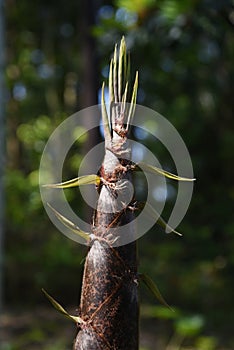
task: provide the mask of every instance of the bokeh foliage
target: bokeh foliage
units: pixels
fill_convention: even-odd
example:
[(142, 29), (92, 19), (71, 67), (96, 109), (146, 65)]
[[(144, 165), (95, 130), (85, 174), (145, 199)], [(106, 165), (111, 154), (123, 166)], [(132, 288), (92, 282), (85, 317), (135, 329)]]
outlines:
[[(91, 28), (91, 32), (96, 41), (98, 62), (97, 75), (100, 82), (107, 77), (107, 67), (114, 44), (124, 35), (132, 58), (132, 70), (139, 70), (139, 90), (138, 103), (152, 108), (167, 117), (179, 131), (189, 150), (193, 162), (196, 181), (193, 199), (190, 208), (179, 229), (184, 234), (183, 238), (168, 236), (156, 228), (139, 240), (140, 258), (140, 269), (150, 274), (157, 283), (168, 302), (180, 310), (174, 320), (154, 306), (154, 302), (143, 288), (141, 293), (143, 302), (142, 315), (143, 323), (150, 319), (151, 328), (157, 327), (160, 319), (175, 330), (175, 342), (186, 341), (185, 336), (200, 349), (212, 350), (220, 343), (232, 348), (234, 341), (232, 330), (234, 319), (233, 293), (234, 267), (233, 179), (234, 175), (233, 158), (234, 141), (233, 130), (234, 32), (234, 9), (232, 1), (196, 0), (191, 1), (161, 0), (117, 0), (103, 2), (95, 12), (96, 25)], [(7, 61), (6, 74), (8, 95), (7, 112), (7, 161), (6, 178), (7, 200), (6, 237), (6, 303), (14, 305), (43, 303), (39, 288), (44, 287), (59, 293), (65, 301), (74, 304), (78, 299), (81, 269), (80, 261), (85, 252), (83, 248), (70, 241), (56, 231), (46, 216), (40, 200), (38, 185), (38, 171), (41, 154), (46, 141), (53, 130), (63, 119), (83, 106), (79, 97), (82, 90), (82, 71), (84, 63), (81, 54), (82, 31), (79, 24), (82, 18), (82, 2), (47, 1), (6, 0), (7, 37)], [(173, 172), (173, 165), (164, 149), (148, 138), (141, 141), (156, 154), (162, 165)], [(76, 172), (81, 158), (82, 144), (78, 144), (71, 157), (65, 170), (67, 178)], [(173, 197), (166, 207), (164, 216), (168, 218), (173, 202)], [(72, 197), (73, 205), (81, 207), (82, 199)], [(203, 331), (202, 337), (197, 336)]]

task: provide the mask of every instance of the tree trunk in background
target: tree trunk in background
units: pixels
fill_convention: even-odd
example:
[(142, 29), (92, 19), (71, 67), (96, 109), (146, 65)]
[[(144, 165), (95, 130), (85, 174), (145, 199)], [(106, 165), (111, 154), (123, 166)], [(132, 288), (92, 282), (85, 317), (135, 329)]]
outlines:
[(4, 248), (4, 204), (5, 200), (4, 195), (4, 181), (3, 181), (5, 162), (5, 86), (4, 82), (5, 60), (5, 43), (4, 12), (4, 0), (0, 0), (0, 312), (3, 308), (3, 270), (4, 262), (3, 264)]
[[(98, 62), (96, 46), (96, 42), (92, 35), (92, 29), (95, 24), (95, 18), (99, 4), (99, 1), (91, 0), (87, 1), (85, 0), (81, 0), (82, 16), (79, 25), (79, 31), (81, 34), (81, 47), (82, 69), (82, 74), (80, 78), (82, 84), (78, 94), (78, 105), (80, 109), (90, 107), (98, 104), (98, 93), (99, 87), (98, 70), (97, 68)], [(83, 146), (83, 150), (84, 157), (88, 152), (88, 151), (98, 144), (101, 140), (99, 129), (91, 129), (93, 122), (90, 118), (85, 116), (82, 121), (84, 128), (89, 131), (87, 140)], [(91, 222), (92, 209), (87, 206), (85, 213), (85, 218), (87, 222)], [(95, 159), (90, 161), (90, 164), (86, 163), (85, 166), (85, 172), (88, 174), (92, 172), (90, 168), (91, 163), (95, 164)], [(89, 197), (89, 193), (87, 191), (87, 197)]]
[(97, 59), (96, 45), (95, 40), (92, 35), (92, 29), (95, 24), (95, 17), (97, 10), (97, 3), (93, 0), (85, 1), (87, 0), (81, 0), (82, 16), (81, 21), (79, 27), (79, 31), (81, 35), (81, 43), (82, 71), (82, 75), (81, 80), (82, 84), (81, 91), (80, 89), (81, 94), (78, 98), (80, 107), (84, 108), (98, 104), (98, 90), (99, 84), (98, 80)]

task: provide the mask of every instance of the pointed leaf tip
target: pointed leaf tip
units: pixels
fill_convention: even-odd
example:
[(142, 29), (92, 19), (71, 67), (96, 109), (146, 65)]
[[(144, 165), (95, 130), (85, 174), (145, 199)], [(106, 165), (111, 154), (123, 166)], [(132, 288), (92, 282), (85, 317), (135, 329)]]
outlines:
[(150, 165), (142, 162), (143, 163), (138, 163), (137, 166), (138, 167), (142, 169), (144, 172), (144, 170), (148, 172), (163, 176), (167, 177), (167, 178), (179, 181), (186, 181), (190, 182), (195, 181), (195, 178), (191, 178), (183, 177), (173, 174), (167, 171), (162, 169), (155, 166)]
[(139, 274), (140, 279), (142, 280), (147, 287), (161, 304), (162, 304), (168, 308), (172, 311), (174, 312), (174, 311), (168, 304), (163, 297), (159, 290), (157, 286), (154, 282), (148, 275), (144, 274)]
[(109, 122), (106, 106), (105, 99), (105, 84), (103, 81), (102, 90), (101, 106), (102, 112), (102, 119), (104, 132), (105, 140), (108, 141), (111, 139), (111, 134)]
[(111, 105), (114, 101), (114, 96), (113, 79), (113, 59), (111, 59), (109, 71), (109, 103), (110, 107)]
[(118, 80), (117, 75), (118, 77), (117, 72), (117, 43), (115, 46), (113, 60), (113, 71), (112, 80), (113, 88), (114, 98), (114, 102), (118, 103)]
[(42, 186), (44, 187), (51, 188), (64, 189), (73, 187), (77, 187), (83, 185), (95, 184), (98, 185), (100, 184), (100, 177), (96, 175), (92, 174), (91, 175), (87, 175), (78, 177), (61, 183), (50, 184), (46, 184)]
[(48, 203), (47, 204), (54, 213), (55, 215), (63, 225), (70, 229), (71, 231), (87, 241), (88, 242), (90, 241), (91, 237), (90, 238), (90, 233), (86, 232), (82, 230), (76, 225), (64, 216), (61, 214), (54, 208)]
[(131, 125), (132, 120), (134, 116), (136, 105), (137, 96), (138, 84), (138, 72), (136, 72), (135, 80), (133, 88), (132, 96), (129, 110), (127, 120), (127, 130), (129, 130)]
[(122, 81), (124, 80), (123, 73), (124, 57), (126, 54), (126, 50), (125, 41), (123, 40), (121, 40), (119, 51), (118, 68), (118, 99), (119, 103), (121, 101), (122, 91)]
[(70, 319), (77, 324), (78, 323), (84, 323), (84, 322), (81, 318), (77, 316), (73, 316), (68, 313), (57, 301), (42, 288), (42, 291), (53, 306), (57, 311), (65, 316)]
[(148, 203), (146, 203), (145, 207), (150, 216), (154, 218), (156, 223), (162, 227), (166, 232), (167, 233), (173, 232), (174, 233), (180, 236), (182, 236), (182, 234), (174, 229), (165, 221), (164, 220), (154, 208)]

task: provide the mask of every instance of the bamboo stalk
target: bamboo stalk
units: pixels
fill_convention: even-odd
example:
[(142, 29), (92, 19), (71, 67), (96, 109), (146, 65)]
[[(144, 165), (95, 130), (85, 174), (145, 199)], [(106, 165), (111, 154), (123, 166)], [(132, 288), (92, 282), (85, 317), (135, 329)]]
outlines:
[[(62, 189), (79, 186), (95, 184), (99, 193), (97, 207), (94, 213), (94, 218), (91, 232), (85, 232), (49, 204), (47, 203), (58, 219), (74, 233), (83, 239), (90, 246), (85, 262), (82, 285), (81, 297), (78, 316), (71, 315), (45, 291), (44, 292), (51, 303), (58, 311), (77, 324), (78, 332), (74, 345), (74, 350), (138, 350), (138, 321), (139, 317), (138, 306), (138, 281), (141, 280), (161, 303), (172, 310), (163, 297), (158, 288), (149, 276), (137, 273), (137, 263), (136, 228), (134, 222), (134, 209), (141, 209), (143, 204), (146, 209), (160, 226), (176, 234), (181, 235), (166, 223), (149, 203), (139, 203), (134, 198), (134, 187), (132, 183), (132, 172), (139, 170), (145, 171), (177, 181), (194, 181), (195, 179), (176, 175), (155, 166), (143, 163), (134, 164), (131, 160), (131, 148), (128, 139), (129, 129), (134, 116), (136, 104), (138, 81), (138, 72), (136, 75), (129, 106), (127, 99), (129, 88), (128, 79), (130, 63), (127, 57), (125, 41), (123, 37), (119, 50), (115, 45), (114, 56), (110, 63), (109, 84), (109, 114), (105, 102), (104, 83), (102, 89), (102, 120), (104, 129), (105, 145), (105, 154), (103, 162), (97, 175), (93, 174), (82, 176), (74, 179), (59, 183), (45, 185), (45, 187)], [(125, 245), (124, 242), (132, 242)], [(132, 194), (129, 189), (133, 188)]]
[[(136, 242), (114, 248), (111, 244), (122, 234), (121, 226), (128, 224), (128, 233), (135, 237), (134, 214), (131, 208), (127, 205), (120, 208), (120, 200), (121, 194), (132, 180), (131, 167), (127, 167), (131, 161), (131, 149), (128, 143), (127, 137), (128, 127), (124, 124), (133, 117), (128, 115), (126, 107), (126, 93), (122, 92), (123, 83), (126, 79), (127, 65), (126, 47), (124, 39), (122, 39), (118, 56), (116, 47), (110, 70), (109, 82), (110, 96), (110, 105), (113, 124), (110, 125), (111, 133), (105, 132), (108, 137), (105, 141), (106, 148), (105, 155), (99, 174), (102, 181), (92, 229), (94, 237), (86, 259), (83, 277), (79, 316), (84, 321), (80, 324), (73, 350), (90, 349), (138, 350), (138, 289), (137, 266), (137, 255)], [(135, 83), (133, 94), (132, 103), (135, 103), (137, 85)], [(102, 104), (105, 104), (104, 98)], [(132, 105), (131, 114), (133, 109)]]

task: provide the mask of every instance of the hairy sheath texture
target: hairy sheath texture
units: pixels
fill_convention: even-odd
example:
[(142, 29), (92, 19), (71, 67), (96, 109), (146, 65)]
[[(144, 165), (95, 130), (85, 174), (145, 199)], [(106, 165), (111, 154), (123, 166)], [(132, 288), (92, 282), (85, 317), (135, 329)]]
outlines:
[[(132, 180), (131, 171), (128, 165), (131, 152), (127, 145), (127, 140), (118, 135), (116, 136), (107, 149), (100, 171), (102, 180), (97, 208), (94, 215), (93, 232), (95, 237), (90, 248), (85, 262), (79, 315), (84, 322), (80, 324), (74, 347), (75, 350), (97, 350), (101, 349), (138, 350), (138, 294), (136, 242), (116, 247), (111, 246), (111, 242), (122, 238), (118, 236), (118, 230), (122, 228), (119, 234), (134, 235), (134, 214), (127, 203), (120, 201), (121, 194)], [(122, 229), (128, 224), (126, 233)]]

